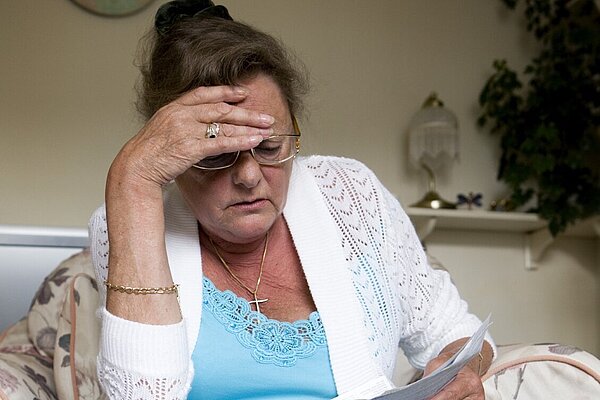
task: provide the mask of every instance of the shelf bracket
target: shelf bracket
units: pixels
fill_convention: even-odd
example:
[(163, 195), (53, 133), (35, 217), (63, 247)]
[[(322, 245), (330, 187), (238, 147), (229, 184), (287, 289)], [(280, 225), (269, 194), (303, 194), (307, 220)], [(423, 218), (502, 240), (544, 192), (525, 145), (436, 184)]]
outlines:
[(415, 228), (417, 235), (422, 243), (434, 230), (436, 226), (437, 222), (437, 217), (428, 217), (425, 222), (419, 224), (415, 224)]
[(525, 235), (525, 270), (535, 270), (538, 268), (538, 264), (546, 250), (554, 240), (548, 229), (544, 228), (529, 233)]

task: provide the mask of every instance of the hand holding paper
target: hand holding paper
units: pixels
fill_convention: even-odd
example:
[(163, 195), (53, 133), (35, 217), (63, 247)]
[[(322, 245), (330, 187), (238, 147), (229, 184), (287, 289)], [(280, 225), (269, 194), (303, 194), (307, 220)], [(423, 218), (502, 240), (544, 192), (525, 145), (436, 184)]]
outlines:
[[(462, 348), (443, 364), (427, 376), (416, 382), (399, 388), (394, 388), (388, 380), (383, 377), (388, 385), (384, 385), (383, 382), (373, 382), (373, 385), (367, 385), (349, 393), (339, 396), (334, 400), (359, 399), (390, 400), (429, 400), (439, 392), (456, 377), (459, 371), (467, 365), (470, 360), (478, 355), (482, 348), (486, 331), (491, 324), (490, 316), (488, 316), (471, 338), (464, 344)], [(379, 395), (379, 397), (372, 397)]]
[(453, 380), (461, 369), (465, 367), (467, 363), (481, 351), (487, 329), (491, 324), (489, 315), (477, 331), (464, 345), (457, 353), (429, 375), (414, 383), (400, 388), (389, 391), (382, 396), (375, 398), (379, 400), (428, 400), (444, 388), (447, 384)]

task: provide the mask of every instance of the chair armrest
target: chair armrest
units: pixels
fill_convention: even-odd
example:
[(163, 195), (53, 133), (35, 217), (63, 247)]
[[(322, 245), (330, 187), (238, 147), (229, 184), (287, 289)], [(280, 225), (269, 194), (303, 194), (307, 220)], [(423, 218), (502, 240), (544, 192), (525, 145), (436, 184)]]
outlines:
[(522, 400), (545, 399), (600, 399), (600, 360), (591, 354), (573, 346), (557, 344), (547, 344), (521, 345), (498, 346), (498, 356), (488, 371), (482, 378), (487, 400), (514, 399)]
[(57, 327), (57, 344), (54, 354), (54, 378), (56, 386), (56, 393), (61, 400), (97, 400), (103, 396), (97, 378), (96, 367), (100, 330), (100, 321), (96, 316), (99, 300), (95, 279), (86, 273), (79, 273), (70, 280)]
[(99, 300), (89, 252), (83, 251), (61, 263), (43, 282), (35, 297), (28, 315), (22, 320), (5, 331), (0, 333), (0, 400), (15, 400), (28, 399), (95, 400), (102, 397), (96, 377), (95, 360), (98, 352), (99, 322), (95, 315)]

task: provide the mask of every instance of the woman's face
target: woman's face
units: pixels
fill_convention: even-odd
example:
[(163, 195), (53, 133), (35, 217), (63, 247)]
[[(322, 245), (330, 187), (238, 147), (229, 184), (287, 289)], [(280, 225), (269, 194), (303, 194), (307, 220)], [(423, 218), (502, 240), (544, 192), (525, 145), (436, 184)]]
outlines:
[[(188, 205), (204, 230), (210, 235), (232, 243), (247, 243), (262, 239), (266, 233), (281, 214), (285, 204), (292, 167), (292, 160), (275, 166), (263, 166), (258, 164), (248, 152), (242, 152), (234, 166), (222, 170), (212, 171), (203, 171), (192, 167), (177, 178), (176, 182)], [(251, 93), (238, 106), (268, 114), (275, 118), (274, 129), (275, 133), (294, 133), (289, 109), (277, 84), (267, 75), (259, 74), (243, 82), (241, 86), (247, 87)]]

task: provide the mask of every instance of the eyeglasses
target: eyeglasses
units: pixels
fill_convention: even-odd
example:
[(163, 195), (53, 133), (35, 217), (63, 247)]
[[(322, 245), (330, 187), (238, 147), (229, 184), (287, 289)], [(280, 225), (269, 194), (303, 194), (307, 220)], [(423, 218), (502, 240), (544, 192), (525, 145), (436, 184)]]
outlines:
[[(256, 147), (248, 150), (256, 162), (261, 165), (277, 165), (285, 162), (295, 157), (300, 150), (300, 141), (301, 133), (296, 120), (293, 116), (292, 119), (295, 134), (275, 134), (265, 139)], [(227, 168), (233, 166), (239, 157), (240, 151), (227, 153), (206, 157), (192, 166), (202, 170), (218, 170)]]

